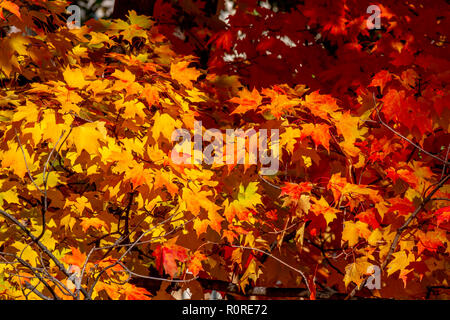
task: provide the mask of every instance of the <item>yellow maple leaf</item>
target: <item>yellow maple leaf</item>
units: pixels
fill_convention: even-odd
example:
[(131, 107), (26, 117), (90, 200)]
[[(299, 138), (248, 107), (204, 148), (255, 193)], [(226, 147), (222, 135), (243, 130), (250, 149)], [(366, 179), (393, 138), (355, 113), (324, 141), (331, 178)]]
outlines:
[(399, 270), (405, 269), (410, 263), (410, 262), (415, 261), (414, 255), (410, 252), (408, 256), (405, 251), (400, 251), (395, 253), (391, 255), (395, 258), (388, 264), (387, 268), (388, 276), (389, 276), (393, 273)]
[(98, 32), (90, 32), (89, 35), (91, 35), (91, 39), (89, 43), (90, 45), (94, 45), (95, 46), (104, 42), (105, 42), (112, 45), (113, 41), (109, 39), (108, 35)]
[(22, 258), (24, 260), (34, 264), (35, 262), (39, 260), (39, 257), (37, 253), (29, 244), (25, 244), (21, 242), (16, 242), (11, 245), (18, 250), (17, 255), (18, 256)]
[(193, 223), (194, 225), (194, 229), (198, 237), (202, 234), (206, 232), (208, 225), (209, 227), (210, 221), (207, 219), (203, 219), (203, 220), (197, 217), (194, 221)]
[(264, 105), (263, 110), (269, 111), (274, 116), (279, 119), (284, 113), (300, 103), (300, 99), (291, 98), (286, 95), (278, 93), (276, 90), (267, 89), (263, 89), (263, 93), (271, 98), (271, 103), (267, 105)]
[(72, 70), (68, 65), (63, 73), (63, 76), (65, 81), (68, 85), (69, 87), (74, 88), (82, 89), (83, 87), (87, 85), (87, 83), (85, 80), (82, 70), (78, 68)]
[(69, 206), (70, 206), (76, 209), (79, 214), (83, 213), (84, 209), (87, 208), (93, 211), (92, 207), (89, 201), (85, 196), (80, 196), (82, 197), (79, 197), (74, 201), (67, 199), (66, 200), (64, 207), (65, 208)]
[(368, 259), (364, 257), (362, 258), (358, 258), (354, 263), (348, 264), (345, 268), (345, 273), (344, 280), (343, 278), (346, 288), (350, 282), (353, 282), (359, 287), (363, 281), (368, 269), (372, 264), (366, 260)]
[(237, 199), (240, 205), (246, 208), (254, 208), (257, 204), (262, 204), (261, 199), (261, 195), (257, 193), (258, 189), (258, 182), (250, 182), (245, 188), (243, 184), (240, 184), (239, 188), (238, 199)]
[(10, 204), (13, 203), (15, 203), (19, 204), (18, 193), (17, 195), (17, 190), (16, 188), (12, 188), (8, 190), (0, 193), (0, 204), (2, 207), (5, 200)]
[(330, 206), (326, 200), (325, 200), (322, 195), (319, 200), (315, 198), (312, 200), (314, 200), (314, 204), (312, 205), (311, 210), (317, 215), (322, 214), (325, 219), (327, 223), (327, 225), (335, 219), (337, 218), (336, 213), (340, 211), (336, 209), (331, 207)]
[(99, 150), (100, 142), (106, 140), (106, 130), (104, 122), (94, 122), (92, 123), (86, 123), (80, 126), (76, 127), (72, 129), (72, 133), (67, 140), (76, 146), (78, 154), (83, 150), (86, 150), (90, 155), (99, 154)]
[(371, 231), (368, 228), (368, 224), (361, 221), (357, 221), (356, 223), (352, 221), (345, 221), (344, 223), (344, 227), (342, 235), (342, 240), (344, 241), (348, 241), (349, 246), (353, 246), (358, 243), (359, 236), (367, 240), (370, 235), (371, 235)]
[(127, 16), (129, 20), (131, 25), (135, 25), (141, 28), (142, 28), (146, 29), (151, 27), (153, 24), (153, 23), (148, 16), (142, 15), (138, 15), (134, 10), (130, 10), (132, 11), (129, 11), (129, 15)]
[(60, 225), (64, 226), (64, 228), (67, 232), (68, 230), (72, 231), (73, 227), (77, 221), (76, 218), (73, 217), (69, 214), (68, 214), (63, 217), (62, 217), (60, 221)]
[(177, 119), (177, 120), (174, 119), (169, 115), (165, 113), (161, 115), (158, 110), (153, 117), (154, 123), (152, 130), (152, 137), (157, 141), (161, 134), (167, 139), (171, 141), (172, 134), (175, 128), (179, 128), (181, 125), (181, 121)]
[(14, 33), (8, 36), (9, 40), (9, 43), (10, 47), (20, 55), (26, 55), (27, 53), (27, 44), (30, 44), (29, 39), (23, 36), (19, 33)]
[(344, 137), (344, 141), (340, 143), (341, 148), (342, 146), (343, 151), (353, 157), (358, 155), (360, 151), (355, 145), (357, 139), (363, 140), (364, 139), (363, 135), (367, 133), (368, 129), (366, 128), (358, 128), (360, 120), (360, 117), (352, 117), (348, 111), (342, 115), (336, 116), (336, 121), (335, 123), (338, 134), (342, 135)]
[(2, 168), (8, 168), (12, 170), (15, 174), (21, 178), (23, 178), (27, 172), (27, 165), (31, 172), (36, 168), (33, 160), (28, 153), (27, 148), (23, 147), (23, 154), (21, 149), (17, 143), (13, 142), (9, 144), (9, 150), (4, 152), (0, 152), (0, 159), (2, 164)]
[(296, 143), (296, 139), (301, 137), (301, 130), (297, 128), (287, 127), (285, 132), (280, 135), (281, 140), (280, 143), (282, 147), (287, 146), (285, 148), (291, 155), (294, 150), (294, 147)]

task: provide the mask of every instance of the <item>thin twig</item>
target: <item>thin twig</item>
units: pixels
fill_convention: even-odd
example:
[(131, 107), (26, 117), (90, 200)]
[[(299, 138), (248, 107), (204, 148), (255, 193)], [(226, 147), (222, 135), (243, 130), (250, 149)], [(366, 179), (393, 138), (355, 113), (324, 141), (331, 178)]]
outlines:
[[(0, 214), (2, 215), (11, 221), (21, 229), (32, 241), (36, 243), (43, 252), (53, 261), (60, 271), (64, 273), (67, 277), (70, 277), (71, 275), (61, 262), (57, 259), (49, 249), (44, 245), (21, 223), (13, 216), (6, 212), (0, 209)], [(80, 288), (81, 292), (82, 292), (86, 299), (89, 299), (88, 293), (84, 288)]]
[(377, 114), (379, 120), (381, 124), (387, 128), (392, 132), (406, 141), (410, 143), (410, 144), (424, 153), (437, 160), (438, 160), (446, 165), (450, 165), (450, 163), (446, 160), (442, 159), (439, 157), (427, 151), (421, 147), (392, 128), (382, 120), (379, 111), (378, 107), (376, 105), (375, 95), (373, 95), (374, 104)]
[(272, 254), (264, 250), (256, 248), (244, 246), (236, 245), (230, 245), (230, 247), (256, 251), (266, 255), (270, 257), (294, 271), (300, 274), (302, 277), (310, 294), (311, 294), (311, 290), (309, 284), (305, 275), (302, 271), (292, 266), (280, 259), (276, 257)]
[[(410, 217), (406, 220), (402, 226), (398, 228), (395, 236), (388, 253), (381, 267), (381, 271), (385, 268), (389, 262), (390, 258), (395, 250), (397, 246), (401, 236), (403, 232), (409, 225), (412, 221), (431, 199), (434, 194), (441, 188), (450, 177), (448, 174), (445, 178), (440, 180), (434, 188), (429, 194), (416, 209)], [(360, 286), (356, 286), (352, 291), (347, 297), (346, 299), (352, 298), (359, 289), (359, 288), (364, 287), (365, 283), (368, 279), (368, 275), (363, 281)]]
[[(446, 165), (445, 162), (441, 173), (440, 181), (442, 179), (445, 173), (446, 169)], [(445, 161), (449, 160), (448, 159), (450, 148), (450, 144), (449, 144), (447, 149), (446, 158), (445, 156)]]
[(55, 300), (48, 297), (36, 289), (36, 286), (32, 286), (27, 280), (25, 283), (25, 287), (41, 298), (41, 299), (46, 300)]

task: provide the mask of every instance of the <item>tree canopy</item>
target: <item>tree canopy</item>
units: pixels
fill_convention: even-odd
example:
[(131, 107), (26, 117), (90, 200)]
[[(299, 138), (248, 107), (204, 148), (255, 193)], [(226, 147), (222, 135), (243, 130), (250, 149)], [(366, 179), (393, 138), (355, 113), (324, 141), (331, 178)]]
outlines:
[[(182, 297), (187, 290), (194, 299), (203, 299), (214, 290), (226, 298), (257, 298), (347, 299), (370, 298), (423, 299), (448, 297), (449, 281), (450, 176), (449, 91), (450, 65), (448, 1), (293, 1), (236, 1), (227, 18), (223, 17), (227, 1), (149, 1), (146, 7), (128, 7), (138, 2), (118, 1), (112, 19), (87, 20), (77, 29), (67, 23), (69, 2), (47, 0), (0, 0), (0, 299), (169, 299)], [(227, 130), (235, 130), (236, 145), (243, 141), (244, 149), (219, 145), (212, 154), (217, 158), (230, 153), (232, 161), (207, 163), (204, 153), (219, 140), (230, 138)], [(263, 133), (270, 133), (256, 161), (251, 162), (251, 142), (245, 143), (247, 133), (253, 132), (261, 144)], [(173, 132), (188, 132), (191, 139), (177, 145), (193, 153), (180, 155), (187, 161), (174, 162), (174, 155), (179, 153)], [(278, 163), (277, 172), (264, 174), (261, 152)], [(375, 4), (380, 11), (380, 26), (375, 28), (366, 8)], [(201, 160), (196, 162), (197, 139), (203, 140)], [(215, 140), (205, 138), (215, 132)]]

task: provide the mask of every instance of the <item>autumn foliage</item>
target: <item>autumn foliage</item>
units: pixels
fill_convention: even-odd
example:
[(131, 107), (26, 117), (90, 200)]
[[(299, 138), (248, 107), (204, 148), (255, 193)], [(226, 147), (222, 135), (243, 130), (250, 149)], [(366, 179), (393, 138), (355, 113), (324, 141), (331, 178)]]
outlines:
[[(6, 299), (167, 299), (189, 287), (193, 299), (202, 299), (212, 290), (241, 299), (256, 295), (254, 287), (296, 288), (294, 297), (310, 299), (375, 297), (420, 299), (448, 297), (450, 238), (449, 89), (450, 69), (448, 1), (305, 1), (276, 12), (251, 0), (237, 1), (227, 24), (218, 20), (216, 12), (206, 12), (205, 1), (156, 2), (152, 18), (130, 11), (125, 19), (88, 21), (78, 29), (67, 28), (65, 1), (0, 1), (0, 297)], [(280, 134), (279, 172), (273, 176), (260, 175), (260, 164), (174, 164), (172, 132), (177, 129), (193, 130), (196, 119), (207, 129), (278, 129)], [(376, 3), (381, 9), (381, 29), (368, 30), (366, 7)], [(369, 290), (366, 286), (371, 265), (381, 269), (381, 288)], [(180, 17), (190, 17), (189, 23), (180, 23)], [(187, 37), (176, 36), (176, 29)]]

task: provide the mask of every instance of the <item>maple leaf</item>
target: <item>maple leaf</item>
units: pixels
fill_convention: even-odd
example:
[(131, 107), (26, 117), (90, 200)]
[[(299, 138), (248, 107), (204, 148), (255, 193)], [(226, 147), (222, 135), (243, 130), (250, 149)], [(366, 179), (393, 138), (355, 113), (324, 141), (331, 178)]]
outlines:
[(388, 177), (392, 179), (395, 184), (398, 179), (401, 179), (409, 184), (415, 189), (418, 184), (418, 179), (414, 174), (413, 172), (407, 169), (401, 169), (395, 170), (394, 168), (390, 168), (386, 170), (387, 176)]
[(98, 154), (99, 152), (100, 142), (106, 140), (107, 134), (104, 122), (94, 122), (92, 123), (86, 123), (77, 127), (73, 128), (71, 134), (66, 141), (68, 141), (76, 146), (78, 153), (81, 153), (82, 150), (86, 150), (90, 154)]
[(122, 288), (123, 292), (125, 296), (125, 300), (151, 300), (150, 295), (151, 297), (151, 293), (144, 288), (138, 287), (134, 285), (129, 283), (125, 283)]
[(207, 227), (209, 226), (211, 222), (209, 219), (205, 219), (201, 220), (201, 219), (197, 217), (194, 221), (194, 229), (197, 235), (198, 238), (199, 236), (207, 231)]
[(394, 258), (387, 266), (387, 268), (388, 276), (399, 270), (402, 270), (406, 268), (411, 262), (415, 261), (414, 255), (411, 253), (408, 254), (404, 251), (400, 251), (392, 254)]
[(188, 250), (185, 248), (175, 244), (169, 243), (170, 244), (161, 245), (154, 251), (152, 255), (156, 257), (156, 267), (161, 274), (163, 270), (173, 278), (178, 272), (177, 261), (185, 262), (188, 257)]
[(282, 133), (280, 137), (281, 139), (280, 145), (285, 148), (291, 155), (294, 150), (294, 147), (297, 142), (296, 139), (301, 137), (301, 130), (296, 128), (287, 127), (284, 133)]
[(428, 250), (430, 252), (437, 252), (438, 248), (448, 242), (445, 230), (439, 229), (434, 229), (436, 230), (424, 232), (420, 230), (417, 232), (416, 236), (419, 240), (417, 244), (418, 254), (421, 255), (424, 250)]
[(376, 203), (382, 201), (382, 197), (379, 195), (378, 191), (364, 185), (359, 185), (348, 183), (346, 178), (340, 176), (340, 172), (335, 174), (333, 174), (328, 184), (328, 188), (332, 190), (333, 196), (335, 201), (339, 202), (342, 200), (341, 197), (346, 198), (349, 202), (350, 207), (352, 210), (358, 202), (358, 200), (362, 200), (367, 197), (371, 200)]
[(369, 86), (378, 86), (380, 87), (380, 91), (383, 92), (383, 90), (388, 82), (391, 81), (392, 77), (391, 73), (390, 72), (386, 70), (383, 70), (379, 72), (373, 77), (371, 82)]
[(183, 188), (182, 194), (181, 198), (185, 201), (186, 205), (188, 211), (197, 216), (200, 212), (200, 209), (203, 208), (208, 212), (213, 211), (217, 211), (219, 207), (214, 204), (208, 197), (212, 196), (213, 194), (211, 190), (205, 191), (201, 191), (194, 187), (193, 190), (188, 188)]
[(258, 183), (256, 182), (250, 182), (245, 188), (243, 184), (240, 184), (239, 188), (239, 192), (237, 198), (238, 203), (242, 206), (246, 208), (253, 208), (257, 205), (262, 203), (261, 200), (261, 195), (257, 193), (258, 189)]
[(167, 140), (171, 141), (172, 134), (175, 128), (181, 127), (181, 121), (177, 119), (177, 120), (173, 119), (171, 116), (165, 113), (161, 114), (158, 112), (156, 112), (153, 118), (154, 120), (154, 124), (152, 130), (152, 136), (156, 142), (161, 135), (167, 139)]
[(329, 120), (329, 115), (331, 115), (339, 109), (337, 104), (336, 99), (329, 95), (321, 95), (318, 91), (314, 91), (306, 96), (304, 105), (311, 110), (314, 115), (326, 120)]
[(104, 290), (112, 300), (119, 300), (121, 295), (119, 286), (118, 285), (113, 283), (109, 284), (101, 281), (99, 281), (95, 288), (96, 291), (100, 291)]
[(170, 74), (172, 78), (176, 80), (187, 88), (192, 89), (193, 87), (192, 81), (195, 81), (201, 74), (202, 73), (194, 68), (188, 68), (188, 65), (191, 63), (187, 61), (181, 61), (176, 63), (172, 63), (170, 69)]
[(226, 51), (229, 52), (233, 44), (232, 39), (233, 41), (233, 36), (230, 29), (226, 31), (217, 34), (208, 41), (208, 44), (212, 42), (214, 42), (217, 48), (222, 48)]
[(336, 117), (337, 120), (336, 125), (337, 132), (344, 137), (344, 142), (341, 142), (340, 145), (346, 153), (353, 157), (358, 155), (360, 151), (355, 145), (357, 139), (364, 140), (363, 135), (367, 133), (368, 129), (364, 128), (360, 129), (358, 128), (360, 120), (359, 117), (352, 117), (348, 111), (340, 116)]
[(333, 220), (337, 218), (336, 214), (340, 211), (336, 209), (331, 207), (325, 199), (325, 198), (321, 197), (320, 199), (313, 198), (314, 203), (311, 207), (311, 211), (315, 213), (317, 215), (322, 215), (325, 219), (328, 226)]
[(78, 68), (74, 69), (71, 69), (68, 65), (63, 73), (64, 80), (65, 80), (69, 87), (74, 88), (82, 89), (83, 88), (87, 85), (87, 83), (84, 77), (82, 70)]
[(414, 212), (415, 208), (415, 207), (412, 202), (408, 199), (404, 198), (392, 198), (388, 200), (392, 205), (388, 210), (388, 212), (393, 212), (397, 211), (400, 215), (408, 215), (413, 212)]
[(263, 89), (262, 93), (271, 98), (271, 103), (263, 106), (263, 111), (270, 111), (270, 113), (278, 119), (287, 111), (291, 109), (300, 103), (300, 99), (289, 98), (286, 94), (280, 94), (279, 91), (270, 89)]
[(416, 79), (419, 78), (418, 74), (412, 69), (408, 69), (404, 71), (403, 71), (401, 75), (401, 78), (403, 82), (406, 87), (410, 86), (411, 87), (415, 87), (416, 83)]
[(96, 229), (101, 229), (101, 227), (103, 227), (108, 230), (108, 226), (107, 226), (106, 222), (96, 217), (91, 218), (83, 217), (82, 220), (83, 221), (79, 224), (81, 225), (84, 232), (86, 232), (89, 227), (92, 227)]
[(362, 283), (364, 280), (366, 273), (367, 275), (367, 270), (372, 264), (368, 262), (365, 258), (358, 258), (354, 263), (348, 264), (345, 268), (345, 273), (344, 278), (343, 280), (346, 287), (352, 282), (353, 282), (359, 287)]
[(89, 210), (93, 211), (92, 207), (89, 201), (85, 196), (81, 196), (81, 197), (76, 198), (75, 202), (68, 199), (67, 198), (64, 207), (65, 208), (69, 206), (73, 206), (77, 211), (78, 213), (82, 214), (85, 209), (86, 208), (91, 209)]
[[(123, 84), (127, 84), (132, 83), (134, 82), (136, 78), (134, 74), (132, 73), (127, 69), (126, 69), (123, 71), (116, 69), (112, 75), (111, 76), (115, 77), (120, 80)], [(117, 89), (119, 90), (119, 86)]]
[(357, 221), (356, 223), (352, 221), (344, 221), (344, 228), (342, 234), (342, 240), (344, 241), (348, 241), (349, 246), (353, 246), (357, 244), (358, 242), (359, 237), (361, 237), (365, 239), (368, 239), (371, 234), (370, 229), (369, 231), (367, 223), (361, 221)]
[(293, 183), (285, 182), (285, 186), (281, 187), (281, 192), (280, 196), (287, 195), (288, 195), (294, 200), (298, 200), (300, 197), (302, 193), (309, 193), (312, 189), (312, 184), (309, 182), (304, 182), (297, 184)]
[(191, 257), (188, 263), (188, 268), (191, 273), (192, 271), (193, 276), (195, 277), (200, 273), (198, 272), (203, 271), (202, 261), (206, 260), (207, 258), (204, 254), (198, 251), (191, 256)]
[(234, 97), (228, 101), (239, 104), (239, 106), (233, 110), (232, 114), (240, 113), (244, 113), (250, 110), (255, 110), (261, 105), (262, 101), (262, 97), (256, 89), (254, 87), (251, 92), (245, 88), (239, 93), (239, 97)]
[(372, 208), (361, 212), (354, 217), (358, 219), (358, 220), (366, 223), (372, 227), (374, 229), (376, 229), (380, 227), (380, 225), (377, 219), (375, 211), (373, 208)]
[(329, 150), (329, 141), (331, 137), (329, 131), (330, 126), (326, 124), (316, 124), (308, 123), (303, 125), (302, 126), (301, 134), (300, 138), (301, 140), (305, 138), (305, 137), (309, 137), (313, 140), (316, 147), (316, 148), (320, 145), (322, 145), (328, 152)]
[(342, 192), (344, 188), (347, 184), (347, 180), (345, 177), (341, 177), (341, 174), (333, 174), (328, 183), (328, 188), (332, 190), (334, 200), (338, 202), (342, 194)]
[[(21, 149), (19, 145), (13, 142), (9, 144), (10, 148), (6, 152), (1, 150), (0, 155), (0, 159), (2, 163), (2, 168), (8, 168), (12, 170), (15, 174), (21, 178), (24, 178), (27, 172), (27, 164), (30, 171), (33, 171), (37, 166), (34, 164), (33, 157), (29, 155), (27, 148), (24, 148)], [(23, 149), (23, 153), (22, 153), (22, 149)]]
[(276, 221), (278, 218), (277, 214), (277, 210), (271, 210), (269, 211), (268, 211), (264, 214), (271, 220)]
[(446, 206), (448, 207), (443, 207), (439, 209), (434, 212), (434, 215), (437, 216), (437, 223), (438, 227), (442, 222), (449, 222), (450, 220), (450, 206)]
[(79, 249), (74, 247), (70, 247), (71, 251), (71, 255), (67, 254), (64, 256), (62, 260), (66, 263), (70, 265), (74, 265), (80, 267), (78, 268), (82, 268), (83, 267), (86, 260), (86, 255), (82, 253), (81, 253)]
[(157, 89), (153, 86), (146, 84), (142, 92), (142, 94), (145, 98), (149, 106), (151, 106), (157, 104), (159, 101), (159, 90)]

